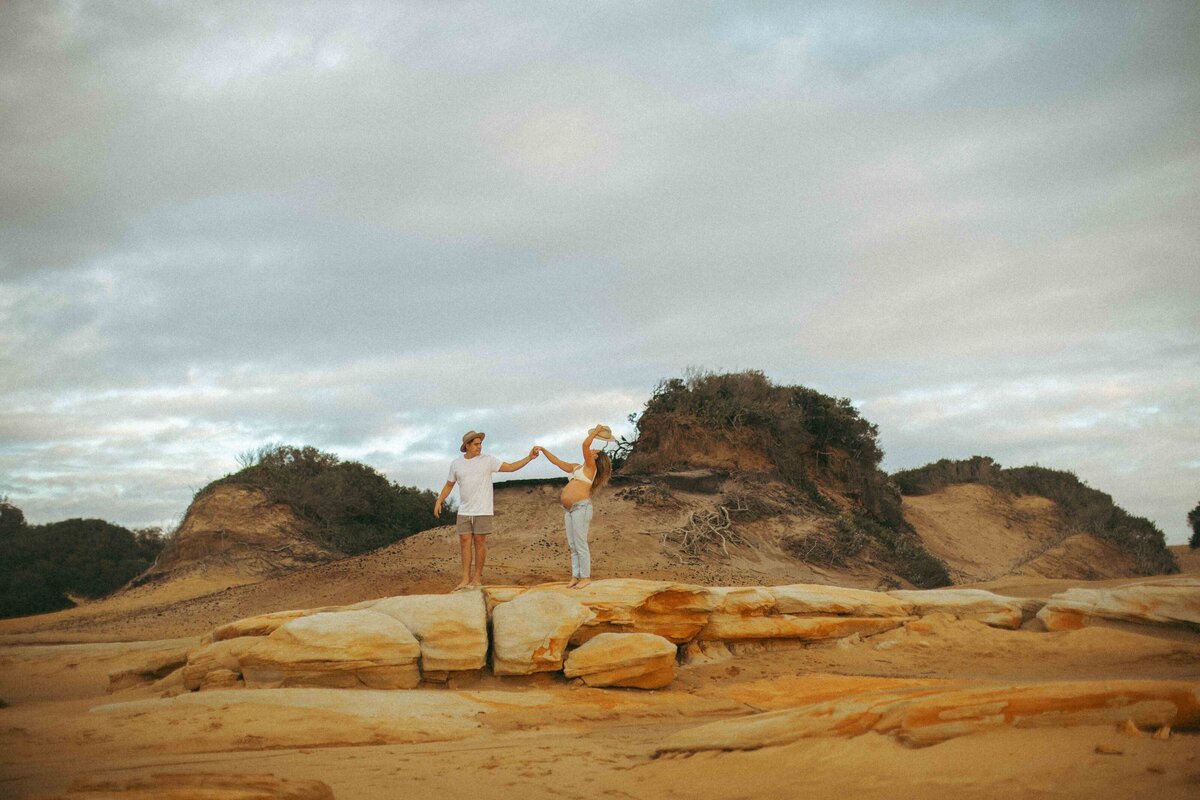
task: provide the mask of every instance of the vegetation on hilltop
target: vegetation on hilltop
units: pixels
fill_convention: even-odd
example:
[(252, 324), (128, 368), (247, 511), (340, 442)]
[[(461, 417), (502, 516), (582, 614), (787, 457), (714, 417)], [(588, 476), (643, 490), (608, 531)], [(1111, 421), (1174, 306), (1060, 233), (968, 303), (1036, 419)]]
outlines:
[(1189, 547), (1192, 549), (1200, 548), (1200, 501), (1188, 514), (1187, 520), (1193, 531), (1193, 533), (1189, 540)]
[(792, 554), (815, 563), (834, 563), (871, 545), (878, 556), (891, 563), (897, 574), (915, 585), (927, 588), (951, 583), (945, 564), (928, 552), (902, 515), (900, 492), (879, 467), (883, 455), (876, 426), (861, 416), (849, 399), (829, 397), (805, 386), (775, 386), (759, 370), (727, 374), (701, 372), (660, 382), (636, 422), (636, 438), (623, 449), (623, 473), (634, 475), (731, 464), (741, 469), (767, 468), (796, 490), (798, 503), (837, 520), (837, 532), (815, 550), (812, 536), (796, 542)]
[(623, 468), (630, 474), (683, 468), (705, 464), (696, 444), (717, 438), (730, 447), (763, 454), (786, 481), (806, 494), (813, 503), (829, 511), (839, 510), (822, 491), (815, 476), (838, 483), (848, 496), (862, 505), (870, 515), (886, 525), (902, 522), (899, 494), (878, 466), (884, 454), (877, 441), (878, 428), (862, 417), (847, 398), (834, 398), (802, 386), (775, 386), (759, 371), (725, 374), (698, 372), (685, 378), (660, 381), (637, 422), (637, 436)]
[(346, 461), (310, 446), (298, 447), (275, 443), (243, 455), (239, 460), (243, 469), (211, 483), (197, 494), (197, 499), (221, 486), (238, 486), (259, 489), (275, 501), (287, 504), (301, 517), (313, 523), (319, 543), (346, 554), (353, 555), (384, 546), (444, 523), (432, 515), (436, 496), (432, 491), (397, 485), (368, 466), (354, 461)]
[(24, 616), (68, 608), (75, 605), (69, 594), (94, 599), (111, 593), (148, 568), (166, 544), (160, 529), (150, 528), (133, 531), (100, 519), (72, 519), (40, 525), (27, 525), (22, 510), (9, 503), (0, 501), (0, 617)]
[(1140, 574), (1148, 575), (1176, 573), (1179, 568), (1167, 547), (1163, 532), (1148, 519), (1132, 516), (1114, 503), (1111, 496), (1090, 487), (1071, 472), (1034, 466), (1004, 469), (989, 457), (975, 456), (969, 459), (956, 461), (945, 459), (922, 467), (895, 473), (892, 477), (905, 495), (929, 494), (950, 485), (966, 483), (980, 483), (1019, 495), (1028, 494), (1048, 498), (1056, 504), (1071, 533), (1089, 533), (1109, 542), (1133, 557)]

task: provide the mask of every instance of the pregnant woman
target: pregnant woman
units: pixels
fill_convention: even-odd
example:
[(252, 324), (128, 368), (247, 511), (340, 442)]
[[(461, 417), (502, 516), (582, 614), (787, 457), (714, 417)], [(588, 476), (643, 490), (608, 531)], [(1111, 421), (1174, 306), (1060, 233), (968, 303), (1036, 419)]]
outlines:
[(571, 475), (560, 496), (560, 500), (565, 510), (565, 526), (571, 557), (572, 577), (567, 588), (581, 588), (591, 583), (590, 554), (588, 543), (588, 532), (593, 513), (592, 501), (607, 482), (611, 474), (611, 461), (608, 455), (592, 448), (602, 448), (614, 438), (608, 426), (598, 425), (591, 429), (582, 444), (583, 463), (567, 463), (544, 448), (536, 448), (560, 469)]

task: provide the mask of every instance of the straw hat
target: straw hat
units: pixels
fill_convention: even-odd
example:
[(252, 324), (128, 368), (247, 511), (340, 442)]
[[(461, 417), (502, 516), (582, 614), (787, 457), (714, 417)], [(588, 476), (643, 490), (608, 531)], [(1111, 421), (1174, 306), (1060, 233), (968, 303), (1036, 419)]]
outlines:
[(485, 439), (485, 433), (472, 430), (462, 436), (462, 443), (460, 447), (460, 451), (465, 453), (467, 449), (467, 443), (476, 438)]
[(615, 441), (615, 438), (609, 426), (600, 424), (590, 429), (588, 435), (593, 437), (610, 441)]

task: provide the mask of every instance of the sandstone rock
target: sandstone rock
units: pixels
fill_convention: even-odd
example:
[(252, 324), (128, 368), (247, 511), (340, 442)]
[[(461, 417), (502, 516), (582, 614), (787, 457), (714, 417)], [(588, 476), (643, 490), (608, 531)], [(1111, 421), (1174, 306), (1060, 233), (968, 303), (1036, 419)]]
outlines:
[(567, 642), (580, 626), (592, 618), (592, 612), (578, 601), (564, 594), (550, 591), (530, 591), (496, 607), (493, 613), (493, 672), (497, 675), (520, 675), (561, 670)]
[(482, 588), (482, 593), (484, 597), (489, 619), (496, 606), (510, 601), (521, 595), (528, 591), (528, 587), (516, 586), (486, 586)]
[(822, 616), (901, 617), (912, 615), (911, 609), (907, 603), (886, 593), (830, 586), (803, 584), (770, 587), (766, 590), (775, 598), (776, 613)]
[(815, 641), (838, 638), (854, 635), (869, 636), (899, 627), (912, 618), (906, 617), (816, 617), (782, 615), (778, 616), (718, 619), (706, 626), (699, 634), (700, 640), (719, 640), (728, 642), (749, 639), (793, 639), (805, 641)]
[[(518, 598), (547, 593), (565, 596), (586, 606), (595, 615), (572, 637), (572, 644), (582, 644), (595, 635), (606, 632), (628, 633), (632, 632), (655, 633), (677, 644), (692, 639), (708, 621), (715, 602), (707, 588), (688, 584), (632, 579), (606, 579), (596, 581), (582, 589), (568, 589), (560, 584), (534, 587), (521, 594)], [(496, 603), (493, 614), (504, 606), (501, 592), (489, 591), (489, 595)]]
[(185, 665), (188, 655), (187, 647), (173, 650), (155, 653), (146, 657), (144, 661), (136, 666), (110, 673), (107, 691), (109, 693), (139, 685), (152, 683)]
[(712, 723), (678, 733), (665, 741), (659, 752), (698, 752), (704, 750), (737, 750), (776, 746), (816, 736), (856, 736), (869, 731), (891, 735), (910, 746), (928, 746), (962, 735), (1003, 726), (1024, 727), (1066, 727), (1080, 725), (1116, 724), (1128, 718), (1141, 727), (1200, 724), (1200, 694), (1192, 681), (1075, 681), (1011, 686), (914, 686), (857, 693), (831, 701)]
[(263, 641), (263, 637), (253, 636), (245, 636), (213, 642), (196, 649), (188, 655), (187, 662), (183, 669), (183, 686), (188, 690), (194, 691), (199, 689), (226, 688), (236, 684), (241, 675), (240, 658), (253, 647)]
[(245, 618), (231, 622), (214, 629), (210, 635), (212, 642), (241, 637), (264, 637), (269, 635), (289, 621), (321, 612), (326, 609), (312, 609), (310, 610), (291, 610), (276, 612)]
[(305, 687), (353, 688), (415, 688), (420, 680), (419, 666), (420, 645), (404, 625), (392, 617), (369, 610), (318, 613), (289, 621), (240, 656), (239, 663), (248, 688)]
[(791, 638), (803, 640), (815, 640), (860, 634), (869, 635), (897, 627), (904, 621), (908, 608), (904, 603), (883, 593), (801, 584), (777, 587), (717, 587), (709, 590), (714, 608), (708, 623), (697, 635), (698, 640), (736, 641), (750, 639)]
[(1145, 734), (1141, 731), (1133, 720), (1126, 718), (1119, 726), (1120, 731), (1127, 736), (1134, 738), (1144, 738)]
[(322, 781), (307, 779), (283, 779), (270, 774), (239, 774), (185, 773), (181, 774), (155, 774), (149, 777), (125, 778), (81, 778), (74, 781), (66, 794), (60, 796), (60, 800), (330, 800), (335, 798), (329, 786)]
[(1025, 619), (1027, 608), (1030, 615), (1041, 605), (1040, 601), (1032, 601), (1001, 596), (985, 590), (960, 588), (949, 589), (915, 590), (892, 590), (889, 595), (911, 606), (916, 614), (923, 616), (928, 614), (941, 612), (951, 614), (960, 619), (977, 620), (993, 627), (1013, 629), (1019, 628)]
[(1050, 631), (1077, 629), (1102, 620), (1109, 620), (1148, 624), (1179, 626), (1200, 631), (1200, 578), (1188, 578), (1170, 579), (1109, 589), (1099, 588), (1073, 588), (1052, 597), (1037, 616)]
[(202, 690), (230, 689), (239, 687), (244, 685), (241, 672), (219, 667), (207, 673), (198, 688)]
[(722, 641), (705, 641), (695, 640), (682, 645), (682, 663), (687, 666), (695, 666), (725, 662), (730, 660), (734, 657), (727, 644)]
[(488, 647), (487, 614), (482, 593), (477, 591), (463, 591), (449, 594), (402, 596), (385, 598), (370, 605), (370, 609), (396, 618), (416, 637), (421, 647), (421, 668), (423, 673), (480, 669), (485, 666)]
[(668, 685), (673, 680), (677, 649), (676, 645), (659, 635), (640, 633), (620, 634), (603, 632), (568, 654), (563, 673), (569, 678), (581, 677), (588, 686), (614, 686), (653, 689)]

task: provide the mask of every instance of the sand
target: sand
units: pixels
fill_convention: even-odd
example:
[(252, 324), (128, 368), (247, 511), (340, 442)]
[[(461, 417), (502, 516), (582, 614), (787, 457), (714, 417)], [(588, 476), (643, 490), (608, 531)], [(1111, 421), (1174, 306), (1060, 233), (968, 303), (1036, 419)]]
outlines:
[[(663, 739), (701, 725), (894, 687), (918, 685), (1021, 685), (1072, 680), (1163, 679), (1200, 682), (1200, 632), (1135, 626), (1085, 628), (1075, 631), (1002, 630), (937, 616), (921, 634), (902, 629), (856, 641), (739, 649), (730, 662), (680, 667), (674, 684), (657, 691), (590, 689), (550, 675), (506, 680), (485, 674), (459, 679), (449, 687), (387, 692), (311, 689), (210, 691), (164, 698), (168, 684), (106, 693), (109, 673), (136, 666), (151, 655), (193, 646), (211, 627), (252, 613), (357, 601), (392, 594), (443, 591), (457, 578), (453, 544), (442, 530), (386, 551), (230, 589), (202, 576), (138, 589), (66, 612), (0, 623), (0, 755), (0, 795), (17, 800), (61, 793), (78, 777), (122, 778), (164, 773), (258, 773), (325, 781), (341, 800), (383, 798), (772, 798), (842, 794), (859, 798), (1135, 797), (1190, 798), (1200, 795), (1200, 735), (1178, 730), (1165, 740), (1127, 734), (1112, 724), (1026, 729), (1000, 727), (917, 749), (880, 733), (812, 738), (756, 750), (656, 756)], [(530, 517), (529, 530), (494, 543), (491, 581), (528, 584), (557, 578), (565, 552), (553, 507)], [(1136, 578), (1089, 582), (1002, 573), (1022, 549), (996, 547), (994, 563), (970, 553), (977, 573), (993, 591), (1038, 598), (1071, 585), (1118, 585)], [(608, 575), (644, 562), (626, 554), (650, 533), (613, 534), (597, 548), (599, 570)], [(749, 556), (727, 570), (703, 568), (719, 578), (776, 574), (769, 552), (756, 565)], [(846, 585), (870, 584), (870, 574), (842, 576)], [(673, 574), (669, 561), (647, 570), (656, 578)], [(677, 576), (695, 582), (695, 570)]]

